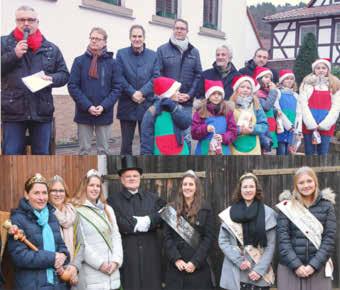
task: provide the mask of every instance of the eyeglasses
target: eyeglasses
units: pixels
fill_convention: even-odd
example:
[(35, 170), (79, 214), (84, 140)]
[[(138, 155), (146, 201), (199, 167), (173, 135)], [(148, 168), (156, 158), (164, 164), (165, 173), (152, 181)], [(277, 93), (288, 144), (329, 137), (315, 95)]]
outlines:
[(50, 190), (51, 195), (52, 194), (54, 194), (61, 193), (59, 194), (65, 193), (65, 190), (63, 189), (58, 189), (60, 190), (54, 189)]
[(97, 41), (95, 42), (99, 41), (103, 41), (105, 39), (101, 38), (94, 37), (90, 37), (88, 38), (92, 41)]
[(30, 24), (31, 24), (37, 21), (37, 19), (35, 18), (18, 18), (15, 20), (19, 23), (23, 23), (28, 22)]
[(176, 30), (186, 31), (187, 29), (183, 27), (174, 27), (175, 31)]

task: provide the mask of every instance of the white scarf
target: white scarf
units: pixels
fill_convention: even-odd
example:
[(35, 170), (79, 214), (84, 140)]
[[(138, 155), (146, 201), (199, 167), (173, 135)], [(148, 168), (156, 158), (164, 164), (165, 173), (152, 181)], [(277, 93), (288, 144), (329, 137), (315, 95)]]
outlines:
[(171, 43), (174, 45), (180, 50), (181, 54), (183, 54), (188, 48), (189, 42), (188, 38), (186, 38), (183, 40), (179, 40), (175, 38), (173, 34), (172, 34), (170, 38)]

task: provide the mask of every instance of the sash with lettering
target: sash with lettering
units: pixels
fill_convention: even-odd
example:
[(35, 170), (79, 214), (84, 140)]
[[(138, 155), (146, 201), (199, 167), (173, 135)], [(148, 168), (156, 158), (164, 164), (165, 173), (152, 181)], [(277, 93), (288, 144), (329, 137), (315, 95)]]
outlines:
[[(194, 249), (197, 249), (200, 243), (200, 234), (196, 230), (186, 219), (181, 216), (179, 218), (178, 225), (177, 222), (177, 213), (175, 209), (171, 206), (167, 205), (167, 206), (163, 207), (159, 212), (162, 219), (185, 241), (188, 245)], [(211, 262), (209, 258), (207, 258), (207, 263), (209, 264), (210, 268), (212, 284), (215, 286), (216, 284), (216, 280), (213, 272), (212, 271)]]
[[(317, 218), (305, 207), (299, 202), (293, 202), (290, 200), (284, 200), (279, 203), (275, 206), (305, 235), (305, 237), (311, 242), (312, 242), (316, 249), (320, 249), (321, 243), (323, 230), (323, 226)], [(330, 257), (325, 266), (325, 276), (333, 279), (333, 269), (334, 269), (332, 261)]]
[[(223, 211), (219, 214), (220, 219), (228, 226), (228, 228), (231, 232), (237, 239), (240, 244), (244, 247), (244, 249), (251, 258), (256, 265), (259, 262), (261, 258), (263, 253), (263, 249), (259, 247), (257, 248), (251, 245), (248, 245), (244, 246), (242, 224), (240, 223), (233, 222), (230, 216), (230, 207), (229, 207)], [(272, 267), (270, 266), (267, 272), (263, 277), (264, 281), (265, 281), (270, 284), (274, 284), (275, 280), (275, 276)]]
[(112, 228), (109, 221), (103, 216), (98, 213), (97, 211), (90, 207), (86, 206), (76, 207), (77, 212), (81, 215), (80, 216), (85, 220), (90, 224), (91, 224), (104, 240), (111, 252), (113, 252), (112, 233)]

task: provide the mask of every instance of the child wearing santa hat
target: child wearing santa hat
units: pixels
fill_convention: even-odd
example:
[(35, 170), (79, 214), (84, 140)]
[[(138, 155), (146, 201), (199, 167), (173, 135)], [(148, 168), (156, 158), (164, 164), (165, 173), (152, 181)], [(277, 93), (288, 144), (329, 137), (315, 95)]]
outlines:
[(191, 116), (189, 116), (184, 112), (182, 107), (178, 102), (178, 96), (181, 83), (180, 83), (173, 79), (165, 77), (159, 77), (154, 80), (154, 92), (157, 99), (153, 105), (147, 110), (143, 118), (141, 126), (141, 155), (189, 155), (189, 149), (187, 144), (184, 140), (183, 131), (189, 127), (191, 123)]
[(268, 127), (267, 118), (262, 108), (258, 99), (255, 94), (256, 88), (255, 81), (250, 77), (245, 75), (235, 76), (232, 83), (234, 92), (230, 99), (235, 104), (234, 115), (237, 127), (237, 138), (233, 143), (231, 147), (231, 151), (233, 155), (261, 155), (261, 149), (259, 136), (268, 131)]
[[(194, 114), (191, 127), (192, 138), (199, 141), (197, 144), (195, 151), (195, 155), (202, 155), (215, 154), (230, 155), (230, 150), (229, 146), (236, 138), (237, 134), (237, 130), (233, 113), (233, 103), (231, 102), (224, 101), (224, 95), (223, 82), (216, 80), (205, 80), (205, 100), (202, 101), (199, 109)], [(214, 150), (212, 149), (214, 142), (221, 145), (221, 150)]]
[(312, 155), (316, 153), (319, 155), (324, 155), (328, 153), (329, 149), (330, 140), (334, 133), (337, 120), (339, 116), (340, 106), (340, 82), (338, 78), (331, 74), (331, 60), (324, 58), (322, 59), (317, 59), (312, 65), (312, 73), (306, 76), (303, 81), (300, 88), (300, 99), (302, 110), (304, 142), (306, 155)]
[(263, 153), (270, 153), (273, 148), (277, 148), (278, 145), (276, 131), (277, 124), (276, 124), (274, 104), (276, 100), (279, 93), (275, 85), (272, 81), (273, 75), (271, 70), (267, 68), (263, 67), (256, 67), (254, 71), (253, 78), (259, 82), (260, 88), (256, 93), (256, 95), (259, 99), (261, 105), (267, 117), (267, 121), (269, 126), (269, 131), (261, 135), (260, 140)]
[(283, 131), (277, 133), (278, 145), (277, 151), (277, 155), (288, 155), (290, 151), (291, 153), (296, 152), (297, 148), (297, 144), (293, 144), (293, 140), (300, 141), (302, 136), (302, 116), (300, 104), (298, 100), (298, 94), (296, 93), (297, 87), (293, 71), (288, 69), (284, 69), (279, 72), (279, 93), (277, 100), (274, 105), (277, 111), (278, 115), (277, 119), (281, 119), (283, 127)]

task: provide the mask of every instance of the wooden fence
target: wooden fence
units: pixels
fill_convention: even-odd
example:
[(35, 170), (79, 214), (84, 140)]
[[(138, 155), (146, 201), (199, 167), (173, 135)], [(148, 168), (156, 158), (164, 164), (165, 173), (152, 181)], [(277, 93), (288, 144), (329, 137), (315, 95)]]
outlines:
[[(310, 166), (315, 168), (318, 173), (320, 184), (320, 188), (330, 187), (339, 192), (340, 186), (340, 154), (325, 157), (313, 157), (295, 156), (287, 157), (265, 156), (258, 157), (252, 156), (243, 157), (237, 156), (232, 156), (223, 158), (217, 157), (146, 157), (142, 156), (138, 157), (138, 165), (144, 169), (144, 173), (142, 181), (142, 187), (148, 190), (156, 192), (165, 199), (169, 201), (173, 200), (176, 191), (179, 185), (181, 173), (189, 169), (200, 172), (201, 180), (205, 190), (205, 197), (211, 204), (214, 210), (215, 222), (215, 231), (217, 236), (220, 223), (216, 215), (229, 205), (231, 201), (233, 191), (237, 183), (239, 177), (246, 171), (251, 171), (257, 174), (264, 190), (266, 204), (273, 206), (278, 202), (278, 195), (285, 189), (291, 189), (292, 185), (292, 175), (295, 169), (302, 166)], [(110, 156), (108, 160), (108, 170), (109, 174), (106, 178), (110, 180), (109, 190), (112, 195), (121, 188), (116, 172), (120, 165), (120, 156)], [(340, 244), (340, 223), (337, 223), (337, 229), (336, 252), (333, 257), (336, 265), (334, 278), (334, 287), (340, 287), (339, 282)], [(222, 263), (222, 254), (216, 243), (212, 255), (215, 262), (214, 269), (218, 279)], [(336, 213), (338, 221), (340, 217), (340, 201), (337, 195)], [(277, 262), (277, 257), (275, 257), (275, 265)]]

